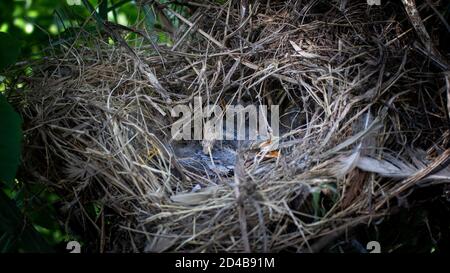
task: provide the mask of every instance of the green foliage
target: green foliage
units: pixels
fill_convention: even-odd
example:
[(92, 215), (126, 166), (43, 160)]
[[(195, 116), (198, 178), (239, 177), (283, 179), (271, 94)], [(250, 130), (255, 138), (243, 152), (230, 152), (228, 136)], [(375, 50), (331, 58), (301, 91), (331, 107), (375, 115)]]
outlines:
[[(35, 228), (27, 213), (23, 213), (24, 204), (26, 199), (21, 195), (24, 188), (20, 187), (15, 178), (20, 161), (22, 140), (21, 119), (8, 102), (4, 94), (0, 94), (0, 252), (48, 252), (52, 250), (47, 241)], [(35, 37), (31, 39), (24, 39), (24, 33), (30, 30), (28, 25), (24, 24), (23, 19), (19, 17), (24, 10), (20, 4), (15, 2), (14, 4), (10, 1), (2, 1), (0, 4), (0, 25), (3, 30), (8, 30), (9, 33), (4, 32), (0, 32), (0, 74), (4, 74), (6, 69), (15, 64), (21, 53), (21, 48), (22, 44), (18, 39), (28, 41), (25, 52), (22, 52), (25, 56), (31, 52), (34, 45), (32, 41)], [(2, 79), (3, 88), (9, 82), (8, 75), (4, 75)], [(23, 31), (19, 27), (24, 26)], [(33, 15), (32, 11), (27, 14)]]
[(0, 252), (20, 251), (27, 252), (51, 252), (52, 250), (46, 240), (39, 234), (18, 209), (16, 205), (4, 192), (0, 190)]
[(28, 1), (22, 1), (2, 0), (0, 3), (0, 31), (7, 32), (25, 45), (22, 52), (22, 57), (29, 57), (39, 53), (42, 48), (40, 46), (47, 44), (50, 36), (51, 36), (51, 29), (55, 29), (54, 16), (53, 10), (57, 7), (63, 6), (65, 1), (42, 0)]
[[(33, 252), (49, 252), (51, 249), (46, 240), (39, 234), (25, 215), (21, 211), (18, 206), (19, 202), (15, 202), (5, 194), (4, 189), (14, 189), (15, 185), (14, 180), (20, 160), (22, 135), (21, 124), (22, 122), (20, 117), (14, 110), (3, 95), (0, 94), (0, 132), (0, 228), (0, 252), (18, 251)], [(15, 58), (9, 58), (8, 65), (15, 62)]]
[(44, 185), (27, 183), (21, 183), (21, 184), (18, 190), (10, 191), (10, 197), (15, 200), (18, 208), (25, 214), (36, 229), (51, 245), (56, 245), (67, 239), (68, 236), (64, 230), (57, 217), (58, 213), (54, 206), (60, 201), (60, 197), (47, 189)]
[[(24, 74), (28, 75), (28, 71), (17, 71), (17, 67), (10, 70), (19, 59), (28, 59), (39, 58), (50, 44), (54, 47), (63, 43), (72, 43), (82, 27), (88, 33), (97, 35), (102, 28), (105, 21), (112, 21), (125, 25), (138, 21), (140, 16), (134, 3), (130, 0), (117, 1), (111, 0), (82, 0), (80, 5), (71, 5), (78, 1), (42, 0), (33, 0), (23, 1), (1, 0), (0, 5), (0, 82), (0, 124), (0, 252), (53, 252), (53, 246), (69, 240), (75, 236), (67, 234), (58, 218), (58, 213), (55, 208), (60, 199), (58, 195), (49, 191), (46, 187), (32, 181), (21, 181), (15, 178), (20, 161), (21, 147), (22, 143), (21, 119), (8, 102), (5, 94), (23, 84), (16, 81), (17, 74)], [(98, 217), (102, 209), (99, 204), (92, 204), (91, 213), (94, 219)]]
[[(47, 242), (35, 229), (18, 207), (16, 202), (6, 195), (4, 189), (14, 189), (15, 185), (14, 181), (20, 161), (22, 136), (22, 132), (21, 128), (22, 122), (21, 118), (7, 101), (4, 95), (0, 93), (0, 194), (0, 252), (20, 251), (29, 252), (49, 252), (51, 249)], [(2, 42), (0, 45), (0, 72), (15, 63), (20, 53), (20, 43), (13, 37), (7, 33), (0, 32), (0, 39)]]
[(0, 71), (6, 68), (14, 63), (18, 57), (20, 53), (20, 43), (19, 41), (9, 34), (4, 32), (0, 32), (0, 41), (2, 41), (0, 44)]
[(15, 177), (18, 166), (20, 162), (20, 156), (22, 135), (21, 126), (21, 118), (14, 110), (3, 95), (0, 94), (0, 128), (3, 128), (0, 132), (0, 181), (11, 184)]
[[(320, 218), (324, 216), (328, 211), (338, 200), (339, 196), (336, 190), (336, 186), (331, 184), (322, 184), (318, 187), (314, 187), (311, 192), (312, 200), (311, 204), (312, 206), (312, 210), (314, 214), (315, 218)], [(324, 194), (325, 191), (328, 194)]]

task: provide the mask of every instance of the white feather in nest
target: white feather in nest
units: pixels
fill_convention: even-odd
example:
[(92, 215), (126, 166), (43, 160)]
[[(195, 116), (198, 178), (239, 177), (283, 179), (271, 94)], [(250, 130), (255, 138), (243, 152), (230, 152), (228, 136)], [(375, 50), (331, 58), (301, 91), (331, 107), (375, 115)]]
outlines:
[[(377, 159), (370, 157), (360, 157), (356, 166), (363, 171), (375, 173), (383, 177), (387, 177), (399, 179), (406, 179), (424, 171), (431, 162), (427, 161), (423, 156), (424, 152), (420, 150), (414, 150), (416, 155), (410, 155), (412, 162), (408, 162), (406, 159), (393, 156), (389, 154), (383, 154), (381, 159)], [(450, 166), (448, 166), (428, 175), (420, 180), (425, 181), (432, 180), (441, 182), (450, 181)]]
[[(369, 112), (361, 119), (362, 127), (360, 131), (354, 136), (345, 141), (333, 149), (334, 153), (353, 143), (359, 142), (353, 152), (349, 155), (343, 155), (339, 156), (337, 162), (331, 169), (332, 173), (335, 177), (340, 178), (351, 172), (354, 168), (358, 168), (364, 171), (378, 174), (383, 177), (387, 177), (397, 179), (406, 179), (416, 176), (421, 181), (427, 181), (431, 180), (441, 182), (450, 181), (450, 166), (446, 166), (438, 168), (434, 168), (433, 172), (428, 174), (427, 168), (433, 163), (426, 159), (426, 154), (423, 150), (417, 149), (409, 149), (408, 155), (409, 161), (404, 157), (394, 156), (388, 153), (383, 153), (376, 156), (377, 158), (373, 154), (375, 145), (376, 135), (381, 127), (378, 119), (373, 119)], [(425, 174), (424, 178), (420, 178), (420, 174)]]
[(358, 133), (326, 152), (322, 157), (326, 157), (339, 152), (353, 144), (358, 143), (351, 155), (343, 155), (339, 156), (336, 164), (332, 167), (331, 172), (335, 177), (340, 178), (344, 176), (354, 169), (358, 164), (362, 156), (370, 155), (375, 151), (376, 143), (376, 137), (383, 126), (382, 121), (386, 118), (389, 107), (394, 101), (399, 96), (406, 93), (408, 91), (401, 92), (392, 97), (378, 113), (377, 117), (373, 118), (369, 106), (368, 112), (359, 119), (359, 122), (356, 122), (354, 130)]
[[(411, 149), (409, 152), (409, 161), (404, 157), (394, 156), (388, 153), (382, 153), (381, 155), (377, 155), (378, 159), (371, 156), (361, 154), (361, 149), (355, 149), (357, 150), (350, 155), (340, 157), (337, 164), (332, 169), (335, 176), (339, 178), (347, 174), (356, 167), (363, 171), (368, 172), (375, 173), (383, 177), (387, 177), (401, 180), (413, 177), (418, 177), (423, 173), (427, 173), (427, 168), (433, 163), (425, 159), (425, 151), (418, 149)], [(450, 182), (450, 166), (446, 165), (423, 177), (417, 180), (424, 181)]]
[(197, 205), (208, 200), (209, 199), (214, 196), (219, 189), (219, 186), (211, 186), (196, 192), (179, 193), (171, 196), (170, 198), (173, 202), (178, 203), (185, 205)]
[(378, 118), (374, 120), (372, 116), (369, 112), (363, 115), (355, 129), (355, 131), (359, 131), (356, 135), (348, 139), (332, 150), (335, 152), (353, 143), (357, 143), (359, 139), (359, 142), (353, 152), (349, 155), (343, 155), (339, 156), (337, 162), (332, 169), (332, 173), (337, 177), (340, 178), (351, 172), (357, 165), (362, 155), (367, 155), (371, 151), (374, 145), (375, 141), (376, 134), (381, 127), (381, 125)]

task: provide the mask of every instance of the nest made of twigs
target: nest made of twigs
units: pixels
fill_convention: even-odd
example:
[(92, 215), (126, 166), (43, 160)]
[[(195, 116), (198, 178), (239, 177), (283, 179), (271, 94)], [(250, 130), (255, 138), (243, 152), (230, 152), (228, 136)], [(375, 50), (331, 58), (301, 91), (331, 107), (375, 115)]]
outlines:
[[(186, 18), (165, 6), (164, 12), (183, 23), (173, 37), (172, 45), (150, 44), (145, 36), (132, 43), (124, 44), (125, 31), (108, 24), (107, 32), (116, 39), (114, 46), (82, 32), (74, 43), (60, 45), (64, 49), (52, 49), (46, 58), (33, 65), (33, 75), (26, 78), (28, 91), (19, 95), (16, 101), (26, 124), (26, 140), (23, 171), (64, 196), (65, 210), (70, 217), (88, 218), (83, 206), (95, 201), (105, 206), (114, 216), (105, 231), (97, 219), (89, 219), (99, 233), (101, 251), (190, 251), (194, 252), (241, 251), (319, 251), (329, 236), (335, 236), (359, 223), (367, 223), (389, 213), (403, 195), (420, 186), (450, 181), (448, 168), (435, 169), (449, 158), (449, 150), (445, 150), (449, 138), (445, 80), (438, 70), (410, 46), (416, 39), (401, 6), (370, 7), (363, 1), (269, 1), (258, 1), (244, 8), (234, 0), (221, 5), (210, 3), (197, 6), (191, 17)], [(187, 167), (175, 152), (178, 142), (171, 139), (170, 127), (173, 122), (169, 111), (174, 105), (189, 104), (194, 96), (201, 96), (210, 102), (228, 105), (242, 102), (281, 106), (282, 131), (275, 156), (265, 157), (251, 149), (237, 149), (232, 173), (201, 173)], [(188, 145), (203, 145), (198, 140)]]

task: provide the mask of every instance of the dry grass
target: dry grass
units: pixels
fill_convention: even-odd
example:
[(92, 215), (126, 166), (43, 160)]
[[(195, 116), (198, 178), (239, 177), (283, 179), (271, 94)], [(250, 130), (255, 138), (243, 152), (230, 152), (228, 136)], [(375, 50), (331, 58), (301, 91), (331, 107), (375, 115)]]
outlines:
[[(165, 12), (184, 22), (173, 38), (173, 46), (155, 45), (144, 39), (140, 46), (126, 46), (123, 39), (125, 31), (111, 25), (106, 30), (117, 40), (114, 46), (80, 33), (77, 43), (61, 45), (62, 49), (35, 64), (33, 75), (25, 79), (30, 91), (20, 96), (21, 110), (25, 120), (27, 145), (24, 157), (25, 171), (65, 196), (67, 215), (81, 215), (98, 230), (100, 251), (150, 251), (229, 252), (320, 251), (331, 238), (360, 223), (369, 223), (387, 214), (416, 187), (450, 181), (448, 112), (446, 101), (448, 87), (437, 63), (446, 61), (430, 61), (411, 46), (416, 39), (402, 7), (389, 4), (381, 8), (369, 8), (364, 1), (269, 1), (260, 1), (245, 7), (228, 2), (223, 5), (201, 5), (189, 19), (165, 7)], [(170, 139), (170, 107), (191, 102), (193, 97), (202, 95), (209, 102), (222, 105), (242, 103), (280, 105), (282, 110), (283, 134), (273, 141), (279, 143), (277, 157), (267, 158), (252, 149), (238, 148), (233, 175), (210, 176), (187, 169), (174, 153), (175, 141)], [(103, 227), (104, 220), (90, 219), (83, 206), (93, 201), (101, 203), (117, 216), (111, 226)], [(199, 191), (191, 192), (196, 185), (202, 187)]]

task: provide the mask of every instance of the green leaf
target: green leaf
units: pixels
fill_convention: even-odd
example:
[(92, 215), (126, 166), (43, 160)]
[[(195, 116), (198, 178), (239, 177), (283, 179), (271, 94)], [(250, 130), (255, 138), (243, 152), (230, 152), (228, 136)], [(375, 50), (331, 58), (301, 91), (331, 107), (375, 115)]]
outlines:
[(93, 5), (87, 0), (82, 0), (82, 1), (85, 6), (89, 11), (92, 15), (96, 21), (100, 29), (103, 28), (103, 21), (104, 21), (99, 14), (95, 9)]
[(314, 216), (317, 217), (319, 216), (320, 208), (320, 202), (321, 198), (320, 197), (321, 193), (321, 189), (319, 187), (314, 187), (311, 193), (312, 195), (312, 204), (314, 212)]
[(22, 122), (20, 116), (14, 111), (13, 107), (9, 104), (4, 96), (0, 93), (0, 182), (12, 184), (14, 180), (20, 161), (21, 147), (22, 135), (21, 124)]
[(108, 7), (108, 1), (106, 0), (98, 0), (99, 4), (99, 14), (100, 18), (104, 21), (107, 21)]
[(13, 249), (14, 245), (14, 239), (11, 235), (7, 233), (3, 233), (0, 237), (0, 253), (7, 253), (11, 251)]
[(20, 53), (20, 42), (12, 36), (9, 34), (4, 32), (0, 32), (0, 71), (15, 63)]
[(123, 0), (116, 3), (114, 3), (109, 7), (108, 8), (108, 12), (111, 11), (115, 10), (124, 5), (132, 1), (130, 0)]
[(149, 30), (153, 30), (156, 22), (156, 15), (154, 11), (153, 7), (149, 7), (148, 5), (144, 5), (143, 8), (145, 19), (145, 20), (147, 27)]
[[(22, 251), (38, 253), (43, 252), (51, 252), (52, 249), (47, 242), (34, 228), (20, 211), (12, 200), (0, 189), (0, 231), (2, 244), (7, 244), (11, 246), (15, 240)], [(2, 247), (1, 251), (11, 251), (10, 247)]]

